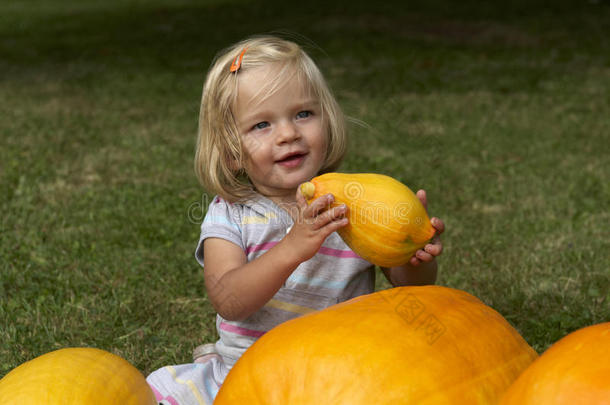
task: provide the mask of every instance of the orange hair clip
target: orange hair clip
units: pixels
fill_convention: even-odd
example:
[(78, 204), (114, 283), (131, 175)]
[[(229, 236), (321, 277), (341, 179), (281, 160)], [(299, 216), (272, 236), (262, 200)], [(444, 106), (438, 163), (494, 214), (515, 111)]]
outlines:
[(243, 57), (247, 48), (248, 47), (244, 47), (241, 53), (237, 56), (235, 58), (232, 63), (230, 68), (230, 72), (236, 72), (240, 69)]

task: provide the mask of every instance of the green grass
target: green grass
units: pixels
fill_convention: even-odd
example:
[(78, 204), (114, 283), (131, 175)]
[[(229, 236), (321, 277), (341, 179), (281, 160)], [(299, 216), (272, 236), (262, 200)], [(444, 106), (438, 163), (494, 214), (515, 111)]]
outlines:
[(439, 283), (471, 292), (505, 316), (539, 352), (578, 327), (610, 320), (609, 201), (610, 83), (610, 8), (607, 2), (529, 1), (498, 3), (434, 1), (332, 2), (331, 6), (317, 0), (300, 5), (277, 1), (29, 1), (21, 0), (0, 5), (0, 272), (0, 376), (26, 360), (60, 347), (87, 345), (121, 354), (146, 374), (162, 365), (188, 362), (193, 346), (215, 339), (214, 312), (204, 293), (203, 276), (193, 256), (205, 199), (192, 171), (199, 98), (204, 76), (214, 52), (249, 34), (285, 29), (305, 37), (347, 113), (368, 125), (351, 127), (351, 149), (343, 170), (386, 173), (428, 193), (430, 213), (446, 221)]

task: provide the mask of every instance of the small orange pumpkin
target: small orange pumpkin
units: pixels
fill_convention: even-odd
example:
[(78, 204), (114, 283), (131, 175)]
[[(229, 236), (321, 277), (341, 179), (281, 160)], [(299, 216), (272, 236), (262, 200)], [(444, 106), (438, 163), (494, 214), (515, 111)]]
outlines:
[(300, 190), (309, 202), (330, 192), (335, 197), (332, 206), (344, 204), (348, 207), (347, 216), (349, 223), (337, 232), (351, 249), (365, 259), (382, 267), (390, 267), (406, 264), (417, 250), (425, 246), (435, 233), (435, 229), (431, 224), (425, 209), (415, 194), (404, 184), (388, 176), (368, 173), (360, 174), (327, 173), (302, 184)]
[(44, 354), (15, 368), (0, 380), (0, 404), (7, 405), (81, 405), (90, 404), (143, 405), (157, 405), (156, 399), (142, 374), (128, 362), (120, 357), (100, 349), (90, 348), (66, 348)]
[(593, 405), (610, 404), (610, 321), (580, 329), (567, 335), (555, 343), (524, 371), (506, 393), (500, 404), (505, 405), (532, 405), (536, 404), (555, 405), (569, 405), (580, 404)]
[(420, 405), (459, 404), (496, 404), (501, 395), (537, 355), (519, 334), (502, 316), (473, 296), (463, 291), (437, 286), (395, 288), (366, 295), (284, 323), (265, 334), (249, 348), (230, 371), (216, 398), (215, 405), (312, 404), (354, 405), (375, 404), (416, 404)]

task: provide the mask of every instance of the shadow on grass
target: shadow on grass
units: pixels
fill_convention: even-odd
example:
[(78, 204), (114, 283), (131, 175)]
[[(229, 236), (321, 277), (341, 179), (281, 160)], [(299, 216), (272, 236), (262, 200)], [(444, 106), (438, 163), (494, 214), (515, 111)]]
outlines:
[[(123, 5), (92, 2), (90, 6), (62, 1), (56, 9), (49, 9), (48, 13), (28, 13), (27, 9), (5, 6), (0, 44), (2, 78), (7, 79), (40, 75), (86, 82), (94, 79), (100, 72), (132, 70), (146, 74), (156, 71), (170, 71), (176, 74), (206, 71), (214, 54), (220, 49), (252, 33), (286, 31), (310, 39), (321, 48), (310, 47), (332, 79), (351, 84), (360, 91), (381, 94), (394, 91), (398, 82), (405, 91), (419, 91), (487, 89), (506, 92), (535, 90), (539, 82), (550, 75), (565, 75), (589, 65), (608, 63), (608, 2), (598, 1), (520, 2), (477, 2), (417, 1), (406, 4), (402, 1), (375, 2), (342, 0), (329, 3), (317, 0), (297, 5), (282, 0), (252, 2), (238, 1), (202, 4), (197, 2), (137, 4)], [(581, 59), (574, 57), (578, 49)]]

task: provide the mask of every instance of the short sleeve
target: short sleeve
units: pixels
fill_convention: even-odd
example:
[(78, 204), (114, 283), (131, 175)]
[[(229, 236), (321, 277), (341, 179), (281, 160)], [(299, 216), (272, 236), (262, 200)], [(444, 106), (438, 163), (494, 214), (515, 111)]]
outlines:
[(215, 196), (209, 206), (207, 212), (201, 226), (201, 232), (198, 244), (196, 249), (195, 256), (198, 262), (203, 266), (204, 253), (203, 252), (203, 243), (206, 238), (214, 237), (224, 239), (234, 243), (243, 248), (242, 232), (240, 224), (240, 218), (241, 214), (235, 205), (229, 203), (220, 197)]

